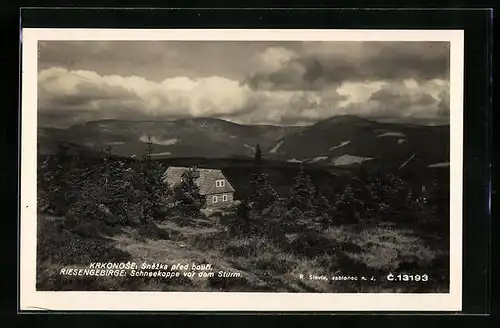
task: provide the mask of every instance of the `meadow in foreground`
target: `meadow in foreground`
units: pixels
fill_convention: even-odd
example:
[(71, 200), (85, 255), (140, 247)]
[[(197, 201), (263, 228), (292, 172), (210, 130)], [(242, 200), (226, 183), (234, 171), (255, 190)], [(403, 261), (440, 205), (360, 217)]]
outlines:
[[(337, 186), (338, 193), (330, 195), (317, 188), (303, 166), (298, 170), (293, 184), (285, 195), (276, 192), (266, 173), (265, 162), (257, 151), (253, 169), (248, 178), (249, 191), (246, 197), (232, 207), (210, 212), (202, 208), (204, 203), (191, 176), (171, 190), (161, 180), (165, 168), (152, 159), (147, 149), (142, 158), (128, 163), (106, 151), (90, 165), (81, 156), (63, 149), (56, 157), (46, 157), (39, 168), (39, 196), (37, 274), (37, 290), (203, 291), (335, 292), (448, 292), (449, 284), (448, 220), (438, 202), (438, 189), (430, 190), (424, 195), (415, 194), (404, 179), (389, 171), (363, 172), (350, 178), (345, 185)], [(87, 267), (92, 262), (128, 262), (210, 263), (215, 271), (238, 273), (232, 278), (203, 277), (163, 279), (156, 277), (91, 277), (58, 275), (62, 267)], [(384, 278), (390, 273), (427, 274), (429, 278), (426, 282), (391, 282)], [(367, 277), (368, 281), (330, 280), (333, 276)]]

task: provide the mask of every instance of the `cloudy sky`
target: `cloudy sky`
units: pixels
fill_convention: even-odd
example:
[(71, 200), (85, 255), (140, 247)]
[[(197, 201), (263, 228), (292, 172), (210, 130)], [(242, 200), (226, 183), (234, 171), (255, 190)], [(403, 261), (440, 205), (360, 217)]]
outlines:
[(40, 125), (62, 127), (98, 119), (167, 120), (189, 117), (215, 117), (246, 124), (304, 125), (335, 115), (349, 114), (389, 121), (410, 121), (431, 124), (449, 123), (449, 42), (315, 42), (195, 41), (71, 41), (39, 42), (38, 95)]

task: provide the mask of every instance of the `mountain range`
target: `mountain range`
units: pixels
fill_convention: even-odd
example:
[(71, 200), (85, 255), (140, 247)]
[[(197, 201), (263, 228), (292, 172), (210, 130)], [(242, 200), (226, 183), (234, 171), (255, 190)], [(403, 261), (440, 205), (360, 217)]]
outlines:
[(204, 118), (182, 119), (174, 121), (140, 121), (106, 120), (88, 122), (72, 126), (66, 129), (38, 127), (39, 152), (50, 153), (56, 150), (59, 143), (64, 142), (74, 144), (96, 152), (108, 145), (117, 155), (127, 157), (139, 156), (144, 150), (149, 137), (153, 144), (153, 156), (160, 159), (195, 157), (214, 158), (253, 158), (256, 144), (260, 145), (264, 155), (267, 159), (292, 163), (312, 163), (329, 166), (350, 166), (362, 163), (378, 163), (403, 166), (409, 162), (418, 163), (420, 167), (446, 167), (449, 162), (449, 152), (450, 134), (449, 125), (431, 126), (391, 123), (383, 123), (349, 115), (331, 117), (308, 126), (243, 125), (215, 118)]

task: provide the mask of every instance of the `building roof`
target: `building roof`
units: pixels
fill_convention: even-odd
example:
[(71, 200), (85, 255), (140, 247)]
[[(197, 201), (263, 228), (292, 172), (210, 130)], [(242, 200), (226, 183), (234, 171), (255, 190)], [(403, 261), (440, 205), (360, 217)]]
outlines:
[[(196, 172), (198, 173), (198, 177), (195, 181), (196, 185), (199, 187), (201, 195), (205, 195), (221, 193), (234, 192), (235, 190), (227, 179), (223, 174), (221, 170), (215, 169), (196, 168)], [(171, 166), (165, 171), (164, 176), (164, 181), (168, 183), (171, 186), (175, 185), (180, 182), (182, 177), (184, 173), (191, 168), (185, 167), (175, 167)], [(223, 187), (216, 187), (215, 181), (220, 179), (224, 179), (226, 181)]]

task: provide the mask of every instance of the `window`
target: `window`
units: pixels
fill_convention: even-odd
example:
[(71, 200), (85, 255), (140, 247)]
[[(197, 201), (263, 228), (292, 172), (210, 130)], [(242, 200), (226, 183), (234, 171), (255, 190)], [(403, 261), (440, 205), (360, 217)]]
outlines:
[(224, 202), (228, 200), (228, 195), (225, 194), (221, 197), (224, 197), (222, 199)]
[(225, 180), (216, 180), (216, 187), (224, 187), (225, 183)]
[(217, 196), (213, 196), (212, 201), (214, 202), (212, 203), (217, 203), (218, 199)]

